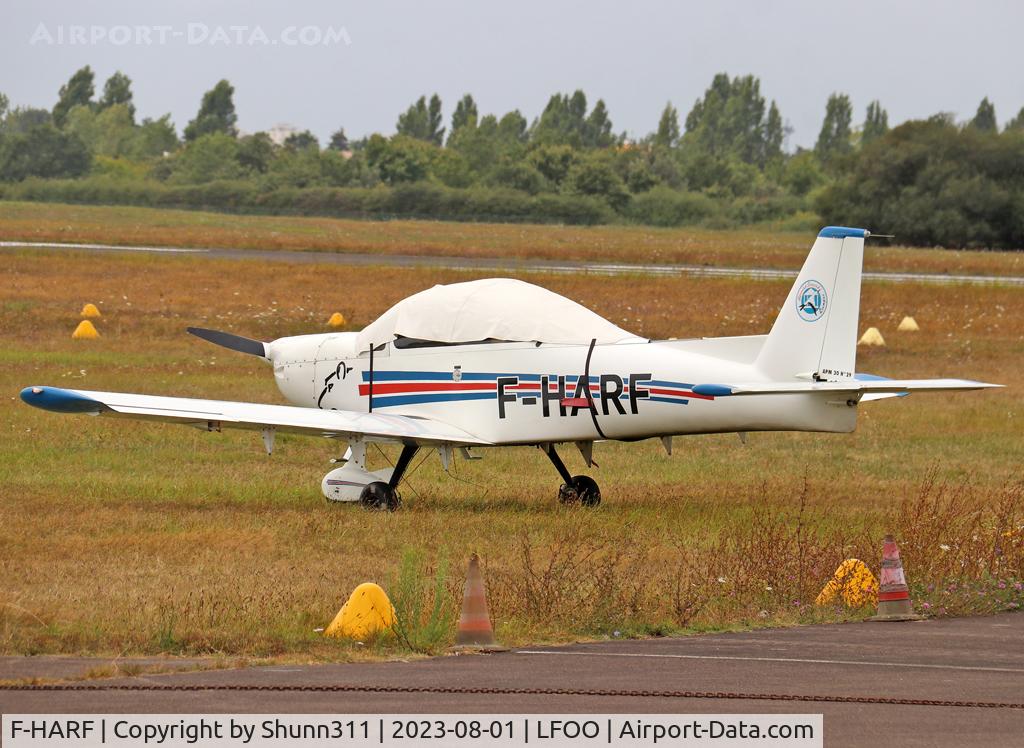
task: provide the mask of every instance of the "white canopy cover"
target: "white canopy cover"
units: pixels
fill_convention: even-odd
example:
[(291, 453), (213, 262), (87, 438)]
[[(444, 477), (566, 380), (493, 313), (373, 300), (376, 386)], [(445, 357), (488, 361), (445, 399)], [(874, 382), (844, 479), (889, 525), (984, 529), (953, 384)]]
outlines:
[(555, 344), (589, 344), (594, 338), (599, 343), (615, 343), (639, 338), (613, 324), (581, 305), (549, 290), (520, 280), (493, 278), (431, 287), (400, 301), (357, 335), (357, 350), (361, 352), (399, 336), (445, 343), (463, 343), (490, 339), (523, 342), (532, 341)]

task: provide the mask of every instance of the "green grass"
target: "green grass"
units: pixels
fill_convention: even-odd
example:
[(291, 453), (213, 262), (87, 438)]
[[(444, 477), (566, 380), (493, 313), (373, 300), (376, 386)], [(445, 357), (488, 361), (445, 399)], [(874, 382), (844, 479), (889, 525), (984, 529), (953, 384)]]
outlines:
[[(881, 326), (890, 347), (861, 352), (858, 369), (893, 376), (970, 376), (1011, 385), (999, 392), (923, 395), (866, 405), (853, 435), (752, 434), (746, 447), (733, 435), (677, 438), (672, 458), (655, 442), (598, 444), (594, 452), (605, 503), (593, 511), (558, 506), (556, 472), (536, 448), (486, 450), (482, 462), (458, 462), (449, 476), (430, 452), (403, 487), (404, 508), (391, 516), (324, 502), (319, 482), (345, 444), (283, 435), (267, 458), (258, 435), (246, 432), (207, 433), (182, 427), (47, 413), (22, 405), (16, 393), (31, 384), (280, 402), (268, 366), (184, 335), (185, 324), (201, 323), (267, 339), (283, 334), (320, 331), (329, 313), (339, 308), (358, 327), (413, 290), (466, 275), (380, 268), (325, 269), (169, 258), (61, 256), (61, 263), (41, 263), (30, 252), (6, 255), (0, 378), (0, 653), (213, 653), (225, 656), (336, 659), (368, 656), (354, 644), (324, 640), (313, 629), (326, 625), (358, 582), (379, 581), (400, 601), (416, 651), (436, 651), (451, 641), (467, 558), (476, 551), (482, 559), (497, 636), (507, 644), (850, 619), (866, 614), (809, 604), (843, 558), (856, 555), (876, 567), (883, 533), (897, 532), (916, 599), (940, 613), (995, 611), (1021, 604), (1024, 504), (1019, 485), (1024, 409), (1019, 363), (1024, 355), (1024, 292), (1006, 288), (867, 285), (864, 293), (862, 322)], [(789, 284), (717, 280), (558, 277), (538, 280), (650, 335), (740, 334), (766, 330)], [(99, 341), (71, 341), (78, 311), (86, 300), (101, 305)], [(369, 648), (371, 657), (407, 649), (407, 641), (385, 638)], [(917, 335), (896, 334), (894, 325), (909, 311), (923, 326)], [(569, 446), (563, 453), (572, 470), (584, 470), (580, 456)], [(370, 451), (376, 466), (396, 456)]]

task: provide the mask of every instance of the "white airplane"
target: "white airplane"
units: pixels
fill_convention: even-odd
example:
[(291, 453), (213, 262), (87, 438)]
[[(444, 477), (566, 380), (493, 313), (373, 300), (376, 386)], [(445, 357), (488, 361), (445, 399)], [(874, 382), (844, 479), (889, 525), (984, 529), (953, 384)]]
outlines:
[[(51, 411), (177, 422), (209, 431), (236, 428), (260, 430), (269, 454), (277, 431), (348, 440), (344, 464), (325, 475), (321, 487), (328, 501), (361, 501), (366, 507), (394, 510), (400, 503), (398, 484), (420, 448), (437, 448), (446, 471), (457, 450), (469, 460), (475, 448), (520, 445), (541, 447), (561, 476), (560, 501), (594, 506), (602, 499), (597, 483), (588, 475), (572, 475), (558, 455), (556, 445), (574, 442), (590, 467), (594, 441), (660, 438), (670, 454), (674, 435), (762, 431), (853, 432), (859, 403), (922, 391), (970, 390), (1000, 386), (958, 379), (896, 380), (855, 373), (855, 364), (863, 251), (868, 230), (829, 226), (821, 232), (768, 335), (652, 341), (627, 332), (575, 302), (537, 286), (517, 280), (490, 279), (436, 286), (402, 300), (362, 331), (292, 336), (265, 343), (218, 331), (189, 328), (189, 332), (221, 346), (259, 357), (272, 364), (278, 389), (293, 406), (73, 390), (35, 385), (20, 392), (25, 403)], [(369, 441), (403, 445), (394, 468), (372, 472), (366, 470), (366, 445)]]

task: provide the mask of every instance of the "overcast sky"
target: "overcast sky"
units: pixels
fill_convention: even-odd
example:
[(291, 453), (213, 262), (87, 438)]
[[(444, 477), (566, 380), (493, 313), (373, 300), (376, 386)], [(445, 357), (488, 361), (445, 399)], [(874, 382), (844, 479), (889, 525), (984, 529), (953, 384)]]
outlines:
[(968, 2), (917, 0), (677, 2), (536, 1), (424, 0), (403, 2), (323, 0), (182, 0), (155, 2), (140, 0), (4, 0), (0, 25), (0, 89), (15, 104), (52, 108), (60, 86), (78, 67), (89, 63), (97, 73), (97, 94), (110, 73), (120, 69), (132, 78), (138, 115), (156, 117), (168, 112), (180, 131), (196, 112), (202, 93), (223, 77), (232, 81), (240, 128), (251, 133), (284, 121), (310, 129), (323, 140), (340, 125), (354, 138), (374, 131), (393, 132), (397, 114), (421, 94), (437, 91), (444, 101), (446, 122), (458, 97), (471, 91), (483, 113), (518, 109), (532, 122), (552, 93), (583, 88), (591, 102), (604, 98), (616, 130), (639, 137), (655, 129), (660, 112), (670, 99), (684, 117), (716, 72), (758, 75), (766, 98), (775, 99), (793, 131), (787, 147), (813, 145), (830, 92), (849, 93), (858, 123), (870, 99), (879, 98), (893, 123), (946, 110), (968, 119), (986, 94), (994, 102), (1000, 124), (1024, 107), (1024, 45), (1021, 41), (1024, 2), (995, 0)]

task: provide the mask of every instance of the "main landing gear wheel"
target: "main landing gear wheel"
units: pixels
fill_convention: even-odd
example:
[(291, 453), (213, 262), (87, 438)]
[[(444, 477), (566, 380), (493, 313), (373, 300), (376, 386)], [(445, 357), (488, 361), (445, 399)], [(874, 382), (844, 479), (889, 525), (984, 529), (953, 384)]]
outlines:
[(402, 503), (397, 488), (409, 465), (418, 450), (418, 446), (414, 443), (404, 445), (401, 453), (396, 463), (389, 481), (374, 481), (365, 486), (360, 495), (360, 501), (366, 509), (376, 510), (396, 511)]
[(366, 485), (363, 489), (360, 496), (360, 502), (366, 509), (378, 511), (396, 511), (401, 504), (401, 499), (396, 489), (392, 488), (386, 481), (375, 481)]
[(557, 453), (554, 445), (543, 445), (542, 448), (564, 481), (559, 490), (559, 501), (564, 505), (579, 503), (586, 507), (594, 507), (601, 503), (601, 494), (597, 482), (585, 475), (572, 476)]
[(573, 476), (570, 483), (564, 484), (559, 489), (559, 502), (566, 505), (574, 504), (578, 502), (585, 507), (593, 507), (599, 505), (601, 501), (601, 494), (598, 484), (591, 477), (584, 475)]

